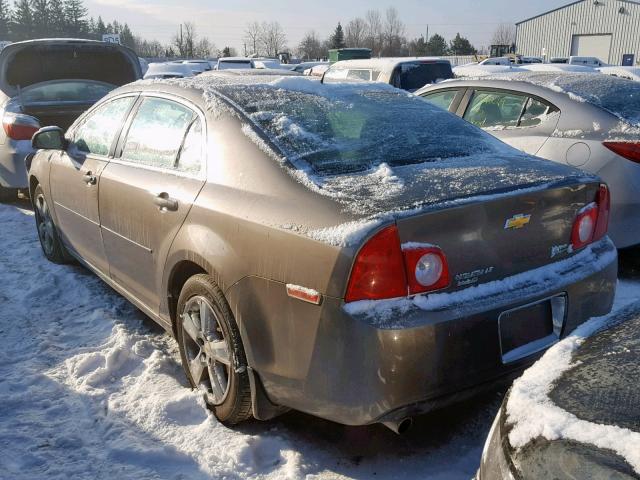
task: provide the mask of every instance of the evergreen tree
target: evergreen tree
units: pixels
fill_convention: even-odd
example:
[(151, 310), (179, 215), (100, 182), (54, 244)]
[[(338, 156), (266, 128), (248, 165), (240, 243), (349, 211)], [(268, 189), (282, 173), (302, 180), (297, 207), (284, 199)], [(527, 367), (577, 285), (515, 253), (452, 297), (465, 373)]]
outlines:
[(447, 54), (448, 50), (448, 46), (446, 40), (442, 36), (438, 34), (434, 34), (428, 41), (426, 44), (426, 55), (433, 56), (443, 56)]
[(456, 37), (450, 42), (450, 53), (453, 55), (473, 55), (477, 53), (477, 50), (470, 44), (469, 40), (457, 33)]
[(49, 0), (49, 25), (50, 35), (53, 37), (63, 37), (68, 36), (66, 25), (66, 17), (62, 0)]
[(32, 5), (32, 13), (34, 34), (40, 37), (51, 37), (52, 33), (50, 27), (50, 6), (48, 0), (32, 0), (31, 7)]
[(20, 0), (16, 3), (12, 20), (14, 36), (14, 40), (25, 40), (33, 38), (34, 29), (32, 12), (29, 0)]
[(102, 40), (102, 36), (106, 33), (107, 33), (107, 28), (104, 23), (101, 17), (102, 16), (99, 16), (96, 25), (96, 35), (97, 39)]
[(87, 24), (87, 33), (89, 38), (92, 39), (98, 39), (96, 33), (96, 23), (93, 17), (90, 17), (90, 18)]
[(10, 35), (12, 12), (8, 0), (0, 0), (0, 41), (6, 41), (10, 39)]
[(68, 34), (73, 37), (82, 37), (87, 35), (87, 22), (86, 18), (87, 14), (87, 9), (85, 8), (82, 0), (66, 0), (64, 4), (64, 10), (66, 19), (66, 23), (68, 27)]
[(344, 48), (345, 46), (343, 28), (339, 22), (332, 36), (331, 35), (330, 44), (331, 48), (334, 49)]
[(127, 23), (122, 26), (120, 34), (120, 40), (121, 44), (133, 49), (137, 46), (133, 35)]

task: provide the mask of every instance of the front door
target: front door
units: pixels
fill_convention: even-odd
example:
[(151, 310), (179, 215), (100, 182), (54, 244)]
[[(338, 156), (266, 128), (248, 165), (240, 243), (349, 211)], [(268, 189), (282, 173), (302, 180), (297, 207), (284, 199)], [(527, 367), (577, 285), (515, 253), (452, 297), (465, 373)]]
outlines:
[(108, 270), (100, 229), (100, 221), (98, 208), (100, 176), (108, 162), (113, 143), (125, 118), (135, 99), (134, 95), (119, 98), (102, 105), (86, 116), (81, 123), (70, 132), (70, 143), (67, 151), (52, 154), (50, 173), (50, 188), (59, 229), (67, 246), (94, 268), (106, 274)]
[(111, 278), (125, 289), (153, 314), (159, 311), (161, 280), (165, 261), (172, 242), (185, 219), (204, 182), (203, 115), (192, 106), (176, 100), (157, 97), (144, 97), (120, 146), (121, 156), (109, 163), (102, 173), (100, 187), (100, 214), (103, 239)]

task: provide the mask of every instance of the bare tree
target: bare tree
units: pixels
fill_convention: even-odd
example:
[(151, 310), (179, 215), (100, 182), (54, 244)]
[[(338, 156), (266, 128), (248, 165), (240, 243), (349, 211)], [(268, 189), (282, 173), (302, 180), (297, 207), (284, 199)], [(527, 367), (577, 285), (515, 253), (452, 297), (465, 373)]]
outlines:
[(193, 57), (194, 53), (194, 48), (197, 36), (195, 26), (195, 24), (191, 22), (186, 22), (181, 25), (181, 29), (177, 33), (173, 40), (173, 45), (177, 48), (179, 56), (187, 58)]
[(348, 23), (345, 29), (345, 42), (348, 47), (365, 47), (367, 28), (367, 23), (362, 17), (357, 17)]
[(516, 32), (515, 27), (511, 24), (503, 23), (498, 26), (494, 33), (492, 37), (492, 44), (497, 45), (511, 45), (515, 42)]
[(385, 13), (384, 30), (383, 35), (384, 39), (383, 54), (391, 56), (392, 55), (399, 55), (404, 42), (405, 26), (399, 16), (398, 10), (394, 7), (389, 7)]
[(268, 56), (274, 57), (285, 48), (286, 42), (286, 36), (281, 26), (278, 22), (270, 22), (272, 23), (263, 22), (261, 26), (261, 42), (264, 49), (264, 53)]
[(212, 52), (216, 52), (215, 46), (207, 37), (203, 37), (197, 42), (194, 47), (194, 57), (199, 58), (205, 59), (211, 56)]
[(309, 31), (303, 38), (297, 48), (297, 55), (304, 60), (317, 60), (326, 56), (326, 51), (323, 47), (322, 43), (315, 31)]
[(365, 15), (365, 20), (367, 24), (366, 35), (366, 47), (370, 48), (374, 56), (376, 56), (380, 53), (384, 37), (383, 36), (383, 26), (381, 14), (378, 10), (368, 10)]
[(254, 21), (248, 24), (245, 30), (243, 40), (245, 43), (245, 47), (248, 51), (248, 53), (258, 56), (260, 53), (260, 49), (262, 41), (262, 28), (259, 23)]

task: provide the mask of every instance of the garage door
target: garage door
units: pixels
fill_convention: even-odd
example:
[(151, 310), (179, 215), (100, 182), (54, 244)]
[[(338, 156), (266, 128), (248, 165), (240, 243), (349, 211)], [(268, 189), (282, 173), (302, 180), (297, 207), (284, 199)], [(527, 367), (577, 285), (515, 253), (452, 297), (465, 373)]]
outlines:
[(612, 34), (605, 35), (574, 35), (572, 39), (571, 56), (585, 56), (596, 57), (604, 62), (608, 63), (610, 54)]

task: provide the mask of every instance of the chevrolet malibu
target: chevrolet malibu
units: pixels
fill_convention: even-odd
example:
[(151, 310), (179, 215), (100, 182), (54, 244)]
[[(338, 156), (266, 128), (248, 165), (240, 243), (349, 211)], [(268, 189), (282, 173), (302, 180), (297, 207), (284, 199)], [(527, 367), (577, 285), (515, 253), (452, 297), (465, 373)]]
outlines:
[(200, 389), (219, 421), (232, 425), (252, 417), (266, 420), (290, 408), (345, 424), (358, 425), (381, 422), (398, 432), (406, 429), (414, 416), (475, 393), (492, 382), (514, 375), (589, 317), (606, 314), (611, 308), (617, 274), (616, 251), (606, 234), (609, 206), (609, 189), (594, 176), (520, 153), (453, 115), (391, 86), (364, 83), (326, 84), (304, 77), (234, 76), (213, 73), (191, 79), (139, 82), (117, 89), (77, 120), (64, 136), (58, 127), (42, 128), (32, 139), (37, 152), (28, 176), (39, 237), (45, 256), (54, 263), (77, 259), (176, 337), (190, 386)]

